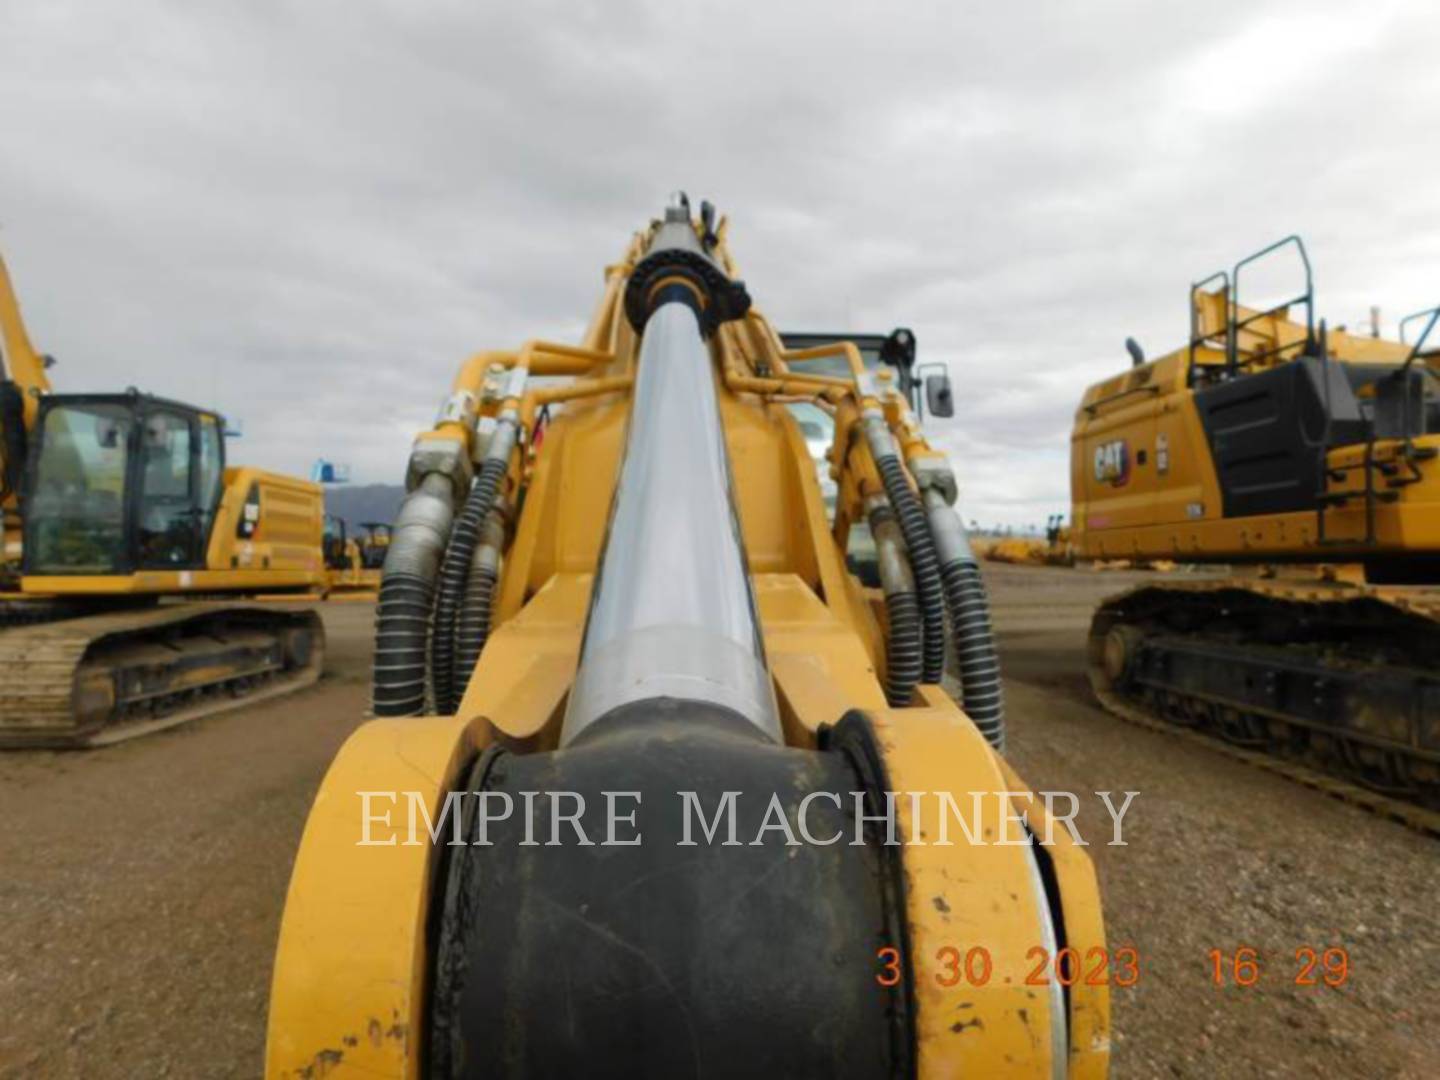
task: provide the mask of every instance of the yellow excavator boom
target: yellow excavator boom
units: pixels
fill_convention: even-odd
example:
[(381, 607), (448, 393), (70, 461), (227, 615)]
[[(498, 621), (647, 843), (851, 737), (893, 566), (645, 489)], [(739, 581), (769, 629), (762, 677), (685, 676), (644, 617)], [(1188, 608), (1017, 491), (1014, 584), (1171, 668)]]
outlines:
[[(926, 441), (894, 379), (845, 340), (791, 350), (752, 303), (709, 204), (695, 218), (682, 195), (608, 268), (597, 312), (578, 346), (539, 342), (476, 356), (463, 366), (436, 426), (417, 437), (380, 587), (373, 690), (376, 715), (342, 747), (312, 806), (287, 896), (271, 994), (267, 1076), (702, 1075), (1102, 1075), (1109, 1055), (1105, 980), (1073, 978), (1072, 960), (1107, 956), (1097, 888), (1088, 858), (1006, 765), (999, 675), (980, 575), (959, 520), (951, 467)], [(838, 493), (831, 518), (791, 403), (817, 401), (836, 418), (829, 458)], [(881, 588), (866, 590), (845, 566), (847, 532), (860, 520), (872, 526)]]
[(20, 390), (25, 406), (25, 425), (27, 429), (33, 426), (38, 395), (50, 392), (46, 358), (35, 350), (30, 340), (4, 258), (0, 255), (0, 362), (0, 374)]

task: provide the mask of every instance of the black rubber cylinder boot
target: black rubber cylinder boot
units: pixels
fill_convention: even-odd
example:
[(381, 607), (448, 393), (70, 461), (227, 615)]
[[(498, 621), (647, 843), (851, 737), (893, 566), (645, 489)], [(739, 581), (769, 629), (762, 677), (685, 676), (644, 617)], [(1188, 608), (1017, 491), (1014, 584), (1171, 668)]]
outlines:
[[(908, 962), (899, 846), (887, 845), (884, 821), (860, 822), (860, 845), (855, 840), (854, 791), (872, 817), (884, 814), (884, 772), (867, 720), (855, 712), (824, 734), (820, 752), (777, 747), (745, 719), (714, 705), (656, 699), (627, 705), (595, 722), (562, 751), (519, 755), (491, 748), (472, 770), (463, 803), (464, 845), (445, 847), (437, 900), (428, 1072), (433, 1077), (807, 1077), (868, 1078), (913, 1076), (913, 1009), (908, 971), (893, 987), (880, 986), (878, 950), (892, 946)], [(585, 801), (577, 823), (592, 845), (582, 845), (574, 822), (553, 816), (578, 812), (577, 796)], [(478, 844), (482, 792), (488, 796), (484, 845)], [(499, 821), (506, 794), (514, 812)]]

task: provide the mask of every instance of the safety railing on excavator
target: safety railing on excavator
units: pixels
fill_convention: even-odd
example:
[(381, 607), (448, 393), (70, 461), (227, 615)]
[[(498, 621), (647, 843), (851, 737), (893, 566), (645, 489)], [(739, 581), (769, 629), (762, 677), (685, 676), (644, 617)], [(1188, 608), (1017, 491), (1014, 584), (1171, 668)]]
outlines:
[[(1195, 351), (1197, 347), (1211, 347), (1218, 338), (1227, 358), (1229, 354), (1229, 330), (1230, 276), (1228, 271), (1221, 270), (1191, 284), (1189, 292), (1189, 307), (1190, 335), (1188, 345), (1187, 368), (1193, 375), (1195, 368)], [(1222, 327), (1217, 330), (1206, 331), (1202, 324), (1201, 305), (1197, 299), (1202, 293), (1206, 295), (1222, 295), (1226, 306), (1227, 317)], [(1206, 286), (1218, 281), (1220, 285), (1218, 290), (1207, 290)]]
[[(1400, 321), (1400, 340), (1406, 344), (1406, 327), (1422, 319), (1426, 320), (1424, 328), (1399, 369), (1385, 378), (1398, 381), (1400, 404), (1398, 419), (1389, 428), (1382, 423), (1379, 389), (1371, 412), (1363, 457), (1355, 464), (1331, 468), (1323, 454), (1321, 486), (1317, 499), (1317, 543), (1323, 546), (1342, 546), (1355, 543), (1353, 539), (1327, 537), (1325, 530), (1325, 511), (1329, 505), (1342, 505), (1355, 495), (1350, 492), (1328, 493), (1328, 480), (1342, 480), (1346, 473), (1362, 468), (1364, 475), (1365, 535), (1359, 542), (1367, 546), (1376, 545), (1376, 506), (1379, 501), (1395, 501), (1399, 496), (1395, 489), (1419, 482), (1424, 478), (1419, 463), (1437, 457), (1436, 447), (1416, 447), (1415, 438), (1424, 429), (1423, 390), (1418, 418), (1413, 395), (1416, 381), (1412, 376), (1417, 360), (1428, 373), (1434, 374), (1428, 361), (1440, 356), (1440, 348), (1424, 349), (1425, 344), (1440, 315), (1439, 307), (1411, 314)], [(1323, 376), (1326, 393), (1326, 422), (1325, 451), (1329, 450), (1331, 422), (1329, 359), (1325, 325), (1322, 320), (1319, 341)], [(1380, 460), (1375, 453), (1379, 442), (1397, 438), (1400, 446), (1389, 460)], [(1376, 472), (1385, 477), (1386, 491), (1380, 491), (1376, 486)]]
[[(1221, 270), (1191, 285), (1189, 295), (1190, 317), (1189, 368), (1193, 375), (1196, 348), (1223, 341), (1226, 377), (1233, 378), (1245, 369), (1297, 349), (1297, 355), (1312, 351), (1315, 341), (1314, 322), (1313, 273), (1308, 254), (1300, 237), (1292, 234), (1238, 261), (1230, 272)], [(1294, 247), (1304, 270), (1305, 288), (1299, 294), (1265, 308), (1252, 310), (1242, 317), (1240, 300), (1241, 270), (1287, 247)], [(1291, 307), (1304, 304), (1306, 337), (1292, 342), (1281, 342), (1277, 333), (1273, 348), (1240, 355), (1240, 332), (1266, 319), (1286, 313)], [(1209, 295), (1224, 294), (1226, 315), (1223, 330), (1206, 331), (1200, 324), (1200, 307), (1196, 298), (1203, 290)], [(1219, 290), (1206, 290), (1206, 286), (1219, 281)]]
[[(1189, 297), (1191, 328), (1189, 347), (1189, 379), (1194, 383), (1196, 348), (1223, 343), (1226, 378), (1235, 378), (1246, 369), (1295, 351), (1297, 358), (1311, 356), (1319, 360), (1323, 399), (1324, 425), (1321, 433), (1315, 494), (1317, 545), (1355, 544), (1353, 539), (1334, 539), (1326, 536), (1326, 510), (1333, 505), (1343, 505), (1356, 495), (1352, 492), (1329, 492), (1329, 481), (1343, 479), (1346, 468), (1332, 469), (1327, 458), (1333, 439), (1334, 409), (1329, 351), (1325, 324), (1322, 320), (1318, 336), (1315, 331), (1313, 269), (1302, 239), (1293, 233), (1238, 261), (1230, 272), (1221, 270), (1191, 285)], [(1241, 317), (1240, 291), (1242, 270), (1284, 249), (1294, 247), (1304, 273), (1304, 287), (1302, 292), (1262, 309), (1250, 309)], [(1240, 355), (1241, 332), (1265, 319), (1284, 315), (1297, 304), (1305, 307), (1305, 335), (1291, 342), (1282, 341), (1277, 321), (1272, 346)], [(1365, 535), (1361, 543), (1375, 544), (1375, 504), (1380, 495), (1374, 486), (1374, 425), (1361, 466), (1365, 475)], [(1222, 329), (1208, 330), (1200, 324), (1202, 307), (1197, 298), (1201, 293), (1224, 296), (1225, 322)], [(1219, 290), (1205, 290), (1208, 285), (1219, 282)]]
[(1405, 326), (1411, 322), (1426, 319), (1424, 327), (1398, 373), (1402, 389), (1402, 407), (1401, 416), (1404, 434), (1403, 455), (1413, 471), (1413, 479), (1407, 482), (1415, 482), (1421, 479), (1417, 462), (1438, 456), (1435, 447), (1417, 448), (1414, 443), (1415, 427), (1424, 428), (1424, 395), (1422, 390), (1420, 406), (1420, 420), (1418, 424), (1412, 423), (1414, 417), (1412, 395), (1416, 380), (1412, 379), (1411, 373), (1418, 360), (1424, 370), (1421, 379), (1427, 374), (1436, 376), (1430, 361), (1440, 356), (1440, 346), (1424, 348), (1440, 316), (1440, 306), (1402, 318), (1400, 325), (1401, 343), (1405, 343)]

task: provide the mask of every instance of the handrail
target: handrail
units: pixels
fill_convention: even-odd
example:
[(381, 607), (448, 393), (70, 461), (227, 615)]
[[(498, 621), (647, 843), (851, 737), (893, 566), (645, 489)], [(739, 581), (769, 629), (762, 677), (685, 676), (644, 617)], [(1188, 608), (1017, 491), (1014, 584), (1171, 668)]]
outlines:
[[(866, 372), (862, 358), (853, 340), (841, 339), (825, 344), (789, 351), (777, 338), (772, 341), (781, 371), (796, 377), (801, 373), (789, 373), (789, 362), (802, 361), (838, 356), (844, 358), (851, 370), (853, 380), (862, 379)], [(806, 375), (805, 378), (827, 383), (854, 385), (852, 380), (834, 376)]]
[[(1424, 345), (1440, 317), (1440, 306), (1405, 318), (1402, 322), (1402, 342), (1404, 324), (1428, 315), (1425, 327), (1397, 372), (1392, 377), (1400, 378), (1402, 398), (1401, 433), (1396, 458), (1403, 460), (1410, 471), (1410, 479), (1391, 481), (1390, 487), (1417, 481), (1422, 477), (1417, 461), (1436, 456), (1432, 447), (1422, 452), (1416, 449), (1410, 423), (1412, 395), (1412, 381), (1409, 374), (1417, 360), (1426, 361), (1440, 354), (1440, 349), (1425, 350)], [(1374, 486), (1374, 471), (1377, 467), (1375, 450), (1379, 441), (1375, 416), (1372, 416), (1362, 464), (1365, 475), (1365, 544), (1376, 543), (1375, 505), (1378, 495)], [(1317, 541), (1322, 544), (1327, 543), (1324, 531), (1325, 496), (1328, 483), (1322, 486), (1318, 517)], [(1330, 422), (1328, 372), (1326, 372), (1327, 437), (1321, 477), (1329, 477), (1328, 436)], [(1325, 342), (1326, 328), (1322, 319), (1320, 332), (1322, 366), (1327, 363)]]
[[(1227, 368), (1232, 376), (1239, 371), (1238, 352), (1238, 337), (1240, 329), (1268, 316), (1273, 315), (1295, 304), (1304, 303), (1306, 307), (1306, 345), (1314, 342), (1313, 268), (1302, 240), (1298, 235), (1292, 234), (1244, 258), (1235, 264), (1232, 276), (1234, 287), (1230, 294), (1227, 342)], [(1251, 264), (1280, 249), (1291, 245), (1295, 246), (1305, 271), (1305, 291), (1298, 296), (1263, 311), (1259, 311), (1240, 321), (1239, 316), (1240, 271), (1245, 266)], [(1267, 357), (1280, 354), (1293, 345), (1283, 346), (1247, 360), (1247, 366)]]
[(1422, 352), (1423, 347), (1440, 316), (1440, 306), (1428, 312), (1420, 314), (1429, 314), (1430, 318), (1403, 365), (1402, 370), (1407, 371), (1416, 359), (1427, 359), (1437, 354), (1440, 350), (1433, 349), (1428, 351)]
[[(1418, 311), (1404, 317), (1398, 322), (1399, 340), (1402, 345), (1407, 344), (1406, 337), (1406, 327), (1411, 323), (1435, 314), (1440, 311), (1440, 307)], [(1422, 333), (1422, 339), (1426, 336)], [(1426, 332), (1428, 335), (1428, 326)]]
[[(1326, 498), (1331, 476), (1329, 465), (1329, 452), (1333, 428), (1333, 416), (1332, 393), (1329, 365), (1327, 324), (1322, 318), (1319, 331), (1319, 348), (1321, 363), (1321, 374), (1324, 390), (1324, 421), (1318, 465), (1317, 516), (1317, 544), (1326, 544), (1325, 525)], [(1373, 446), (1374, 427), (1372, 421), (1371, 433)], [(1367, 451), (1367, 471), (1369, 466), (1368, 449)]]
[[(1188, 365), (1193, 368), (1195, 347), (1214, 338), (1216, 334), (1200, 335), (1198, 307), (1195, 301), (1197, 295), (1205, 286), (1218, 279), (1222, 282), (1222, 291), (1226, 293), (1227, 315), (1228, 311), (1230, 284), (1230, 277), (1228, 271), (1220, 270), (1197, 282), (1192, 283), (1189, 294), (1190, 306), (1190, 339), (1188, 353)], [(1224, 333), (1228, 336), (1228, 316)]]
[[(1428, 360), (1432, 357), (1440, 354), (1440, 349), (1422, 350), (1440, 315), (1440, 306), (1428, 312), (1429, 318), (1424, 328), (1400, 369), (1399, 376), (1402, 381), (1403, 404), (1402, 420), (1405, 430), (1405, 457), (1414, 468), (1414, 453), (1413, 438), (1409, 429), (1409, 423), (1411, 404), (1411, 386), (1410, 371), (1416, 360), (1427, 361), (1424, 367), (1429, 368)], [(1409, 316), (1406, 320), (1412, 320), (1417, 316)], [(1422, 312), (1416, 315), (1423, 315), (1428, 313)]]

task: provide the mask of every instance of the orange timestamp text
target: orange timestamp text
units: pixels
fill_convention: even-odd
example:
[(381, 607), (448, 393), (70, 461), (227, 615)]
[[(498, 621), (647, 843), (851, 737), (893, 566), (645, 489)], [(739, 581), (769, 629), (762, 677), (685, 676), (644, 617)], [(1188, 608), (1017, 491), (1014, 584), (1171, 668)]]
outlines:
[[(1053, 983), (1065, 987), (1080, 985), (1130, 987), (1138, 983), (1141, 973), (1140, 957), (1135, 947), (1125, 946), (1111, 950), (1098, 945), (1083, 951), (1068, 947), (1051, 950), (1039, 945), (1030, 948), (1025, 956), (1030, 965), (1023, 975), (996, 975), (991, 951), (984, 946), (960, 947), (946, 945), (936, 950), (929, 976), (942, 988), (965, 986), (982, 987), (994, 982), (1028, 986), (1048, 986)], [(907, 973), (898, 948), (887, 946), (877, 950), (876, 982), (883, 987), (894, 987), (905, 979)]]
[[(1287, 972), (1295, 986), (1322, 986), (1337, 989), (1347, 982), (1352, 971), (1348, 949), (1340, 946), (1319, 948), (1306, 945), (1295, 948), (1292, 963)], [(1231, 951), (1211, 949), (1208, 954), (1210, 980), (1217, 987), (1233, 986), (1245, 988), (1257, 985), (1262, 979), (1264, 958), (1258, 949), (1250, 946), (1240, 946)]]

